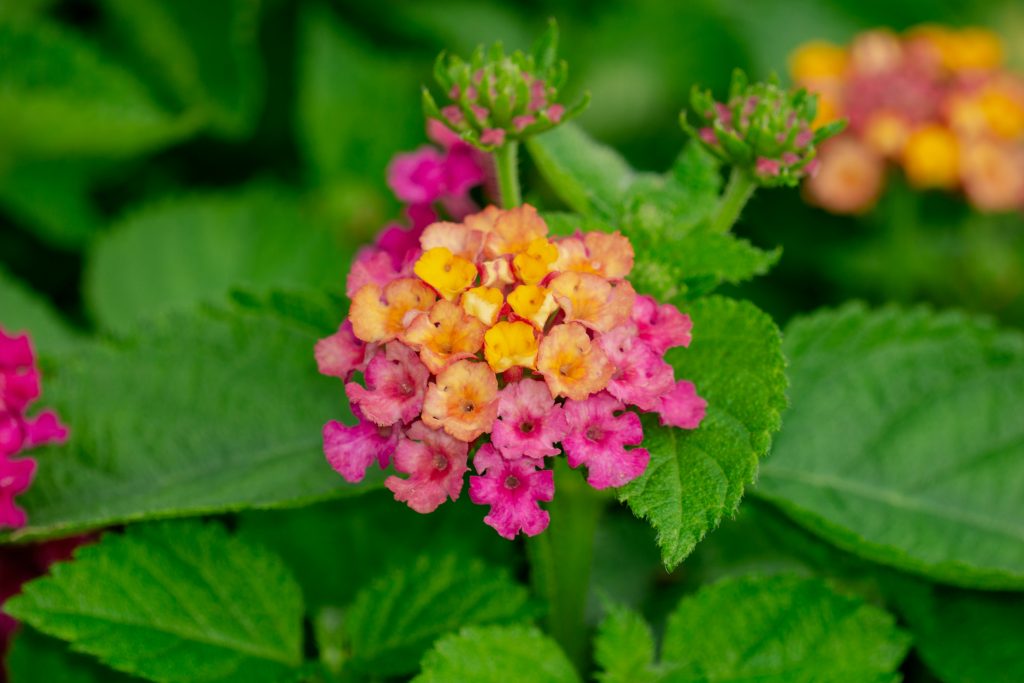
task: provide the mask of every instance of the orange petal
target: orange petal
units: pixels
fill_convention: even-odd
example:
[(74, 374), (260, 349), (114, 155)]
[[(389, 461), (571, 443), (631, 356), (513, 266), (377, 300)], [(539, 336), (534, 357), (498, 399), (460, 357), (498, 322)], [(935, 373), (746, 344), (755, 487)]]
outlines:
[(453, 437), (462, 441), (469, 442), (486, 432), (490, 431), (497, 416), (498, 404), (498, 385), (496, 375), (483, 363), (460, 359), (438, 374), (435, 383), (429, 385), (423, 406), (422, 417), (425, 424), (434, 429), (442, 429)]
[(463, 309), (467, 314), (473, 316), (485, 325), (489, 327), (497, 321), (504, 301), (504, 297), (500, 289), (484, 286), (469, 289), (463, 293), (460, 302)]
[(587, 253), (587, 249), (582, 238), (570, 237), (558, 241), (556, 245), (559, 251), (559, 256), (552, 269), (559, 272), (579, 272), (592, 273), (596, 272), (591, 264)]
[(489, 365), (496, 372), (503, 372), (515, 366), (535, 368), (538, 347), (534, 329), (531, 324), (520, 321), (510, 322), (502, 320), (485, 332), (484, 354)]
[(538, 329), (542, 330), (550, 316), (559, 307), (549, 289), (533, 285), (521, 285), (508, 295), (508, 303), (516, 315), (529, 321)]
[(484, 262), (481, 267), (482, 273), (482, 284), (487, 287), (500, 287), (516, 282), (508, 258), (503, 257)]
[(421, 255), (414, 266), (414, 273), (436, 290), (445, 298), (451, 300), (455, 298), (463, 291), (471, 286), (477, 275), (477, 268), (471, 261), (455, 255), (445, 247), (435, 247)]
[(436, 295), (430, 288), (417, 280), (410, 278), (403, 278), (391, 282), (382, 290), (379, 285), (373, 283), (365, 285), (354, 295), (349, 313), (349, 319), (352, 325), (354, 334), (357, 338), (370, 343), (382, 343), (396, 338), (404, 329), (407, 316), (411, 313), (428, 311), (436, 300)]
[(546, 237), (548, 230), (546, 223), (542, 220), (532, 206), (524, 204), (518, 207), (501, 212), (494, 224), (493, 231), (489, 234), (485, 243), (485, 254), (490, 258), (508, 254), (516, 254), (526, 250), (534, 239)]
[(573, 400), (582, 400), (606, 387), (615, 369), (600, 348), (592, 343), (585, 329), (577, 323), (568, 323), (554, 326), (541, 342), (538, 354), (537, 367), (547, 383), (553, 396), (564, 396)]
[(552, 280), (549, 286), (556, 300), (565, 312), (567, 321), (577, 321), (595, 330), (606, 332), (629, 320), (636, 293), (628, 281), (622, 281), (614, 285), (600, 276), (584, 273), (569, 272), (560, 275)]
[(618, 279), (625, 278), (632, 269), (634, 262), (634, 250), (629, 240), (618, 232), (612, 233), (592, 232), (585, 235), (584, 240), (592, 268), (600, 274), (612, 279)]
[(489, 205), (480, 212), (466, 216), (463, 220), (464, 225), (469, 228), (484, 233), (489, 233), (493, 231), (496, 222), (499, 216), (503, 213), (501, 209), (493, 205)]
[(403, 342), (419, 351), (421, 360), (433, 374), (437, 374), (454, 361), (471, 357), (483, 346), (485, 327), (480, 321), (465, 314), (460, 307), (446, 300), (441, 300), (435, 303), (428, 314), (419, 314), (400, 337)]
[(425, 252), (438, 247), (443, 247), (447, 249), (454, 255), (470, 261), (476, 261), (482, 248), (485, 235), (479, 231), (471, 229), (462, 224), (447, 222), (436, 222), (426, 227), (420, 238), (420, 246)]

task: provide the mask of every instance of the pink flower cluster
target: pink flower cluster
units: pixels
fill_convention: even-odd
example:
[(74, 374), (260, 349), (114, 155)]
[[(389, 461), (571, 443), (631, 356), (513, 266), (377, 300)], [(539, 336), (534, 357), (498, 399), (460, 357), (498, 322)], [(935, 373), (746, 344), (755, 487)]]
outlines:
[(26, 416), (26, 409), (40, 396), (40, 380), (31, 345), (27, 335), (10, 336), (0, 328), (0, 526), (21, 527), (26, 523), (26, 515), (14, 502), (14, 497), (28, 489), (35, 473), (36, 463), (33, 459), (14, 457), (26, 449), (48, 443), (63, 443), (67, 437), (67, 430), (59, 423), (55, 414), (46, 410), (33, 417)]
[(474, 503), (491, 506), (484, 521), (506, 538), (541, 533), (550, 521), (540, 503), (553, 500), (555, 479), (546, 459), (564, 454), (572, 468), (586, 467), (588, 483), (596, 489), (622, 486), (644, 474), (649, 461), (638, 411), (656, 413), (663, 425), (693, 429), (701, 423), (707, 405), (690, 381), (678, 380), (664, 357), (668, 348), (689, 346), (692, 321), (675, 307), (636, 293), (626, 278), (634, 262), (632, 246), (622, 234), (590, 233), (549, 239), (547, 225), (530, 205), (505, 211), (490, 207), (457, 223), (439, 222), (427, 227), (414, 247), (386, 252), (393, 261), (411, 266), (402, 272), (372, 273), (357, 263), (347, 285), (353, 300), (348, 317), (335, 334), (318, 342), (315, 354), (321, 373), (342, 379), (357, 422), (351, 426), (330, 420), (323, 429), (325, 455), (331, 466), (349, 482), (360, 482), (372, 464), (396, 469), (385, 483), (399, 501), (424, 514), (461, 495), (469, 471), (469, 496)]

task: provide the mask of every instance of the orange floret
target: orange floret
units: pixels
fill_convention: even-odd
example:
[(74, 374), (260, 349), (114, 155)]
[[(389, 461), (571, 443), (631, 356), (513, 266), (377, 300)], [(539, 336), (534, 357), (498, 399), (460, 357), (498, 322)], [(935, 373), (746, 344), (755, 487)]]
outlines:
[(436, 222), (426, 227), (420, 238), (420, 246), (425, 251), (440, 247), (444, 247), (454, 255), (472, 262), (476, 260), (482, 248), (485, 236), (483, 232), (471, 229), (462, 224), (447, 222)]
[(838, 79), (844, 76), (847, 66), (847, 53), (844, 48), (824, 41), (813, 41), (800, 46), (791, 55), (789, 59), (789, 69), (794, 81), (801, 85), (805, 85), (818, 82), (822, 80)]
[(510, 322), (502, 320), (485, 332), (484, 355), (491, 369), (499, 373), (517, 366), (533, 369), (536, 363), (538, 347), (534, 329), (531, 324), (520, 321)]
[(449, 366), (437, 376), (436, 383), (430, 384), (427, 390), (422, 413), (422, 420), (429, 427), (443, 430), (458, 440), (470, 442), (482, 434), (490, 430), (497, 416), (498, 404), (498, 385), (496, 375), (483, 363), (466, 360), (460, 360)]
[(559, 256), (554, 265), (554, 270), (560, 272), (577, 272), (592, 273), (596, 272), (589, 259), (583, 239), (576, 237), (561, 239), (557, 244)]
[(518, 316), (530, 321), (537, 329), (542, 330), (551, 314), (557, 309), (558, 305), (549, 289), (533, 285), (521, 285), (508, 295), (508, 302), (513, 312)]
[(537, 366), (553, 396), (564, 396), (573, 400), (582, 400), (606, 387), (615, 369), (600, 348), (592, 343), (585, 329), (576, 322), (554, 326), (540, 344)]
[(508, 259), (504, 257), (483, 262), (481, 266), (482, 278), (481, 284), (487, 287), (501, 287), (515, 283), (515, 277), (513, 273), (512, 267)]
[(547, 225), (540, 217), (532, 206), (525, 204), (518, 207), (501, 212), (494, 223), (492, 232), (488, 235), (485, 245), (485, 254), (489, 259), (508, 254), (517, 254), (526, 250), (533, 240), (546, 237), (548, 230)]
[(477, 319), (465, 314), (460, 307), (446, 300), (440, 300), (433, 305), (428, 314), (419, 314), (400, 337), (403, 342), (419, 351), (421, 360), (431, 373), (436, 374), (455, 361), (471, 357), (482, 347), (486, 327)]
[(614, 286), (607, 280), (597, 275), (570, 272), (562, 274), (552, 280), (549, 286), (556, 301), (565, 312), (567, 321), (576, 321), (595, 330), (606, 332), (630, 319), (632, 309), (636, 296), (635, 291), (628, 281), (621, 281)]
[(411, 278), (403, 278), (391, 282), (382, 290), (378, 284), (365, 284), (353, 297), (349, 315), (354, 335), (360, 340), (371, 343), (382, 343), (396, 338), (405, 328), (407, 314), (428, 311), (437, 298), (435, 293), (423, 283)]
[(466, 216), (462, 221), (467, 228), (484, 233), (489, 233), (493, 231), (496, 222), (499, 216), (503, 213), (501, 209), (493, 205), (489, 205), (480, 212)]
[(629, 240), (617, 231), (613, 233), (591, 232), (584, 235), (584, 243), (587, 250), (592, 268), (598, 273), (612, 279), (618, 279), (625, 278), (632, 269), (634, 262), (634, 250)]
[(904, 170), (910, 183), (915, 187), (949, 189), (955, 187), (959, 181), (959, 144), (955, 135), (947, 128), (938, 124), (928, 124), (913, 132), (908, 139), (904, 148), (902, 158)]
[(551, 265), (559, 258), (559, 251), (555, 245), (544, 238), (537, 238), (530, 242), (526, 250), (516, 255), (513, 260), (513, 264), (515, 272), (521, 282), (530, 285), (540, 283), (551, 270)]
[(436, 290), (445, 298), (451, 300), (455, 298), (463, 291), (471, 286), (476, 278), (477, 272), (476, 266), (470, 260), (454, 255), (447, 247), (435, 247), (425, 252), (414, 265), (414, 273)]
[(497, 321), (504, 301), (504, 297), (500, 289), (484, 286), (480, 286), (468, 290), (463, 293), (460, 302), (463, 310), (469, 315), (474, 317), (488, 327), (492, 325)]

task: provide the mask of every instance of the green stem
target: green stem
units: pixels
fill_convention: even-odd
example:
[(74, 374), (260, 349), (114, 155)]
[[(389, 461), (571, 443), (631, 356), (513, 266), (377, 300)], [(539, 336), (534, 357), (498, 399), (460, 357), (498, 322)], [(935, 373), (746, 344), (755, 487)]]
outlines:
[(733, 167), (728, 183), (711, 220), (711, 232), (722, 233), (728, 232), (738, 219), (742, 210), (753, 194), (758, 184), (748, 172), (738, 167)]
[(519, 206), (522, 202), (519, 180), (518, 157), (519, 142), (515, 141), (508, 141), (494, 152), (496, 172), (502, 206), (507, 209)]
[(590, 583), (590, 574), (593, 557), (595, 534), (607, 497), (586, 484), (579, 472), (571, 470), (563, 459), (557, 459), (554, 469), (556, 494), (549, 508), (551, 520), (548, 529), (541, 534), (528, 540), (527, 546), (531, 572), (531, 579), (535, 589), (548, 605), (546, 623), (548, 632), (560, 645), (580, 672), (586, 671), (588, 639), (584, 619)]

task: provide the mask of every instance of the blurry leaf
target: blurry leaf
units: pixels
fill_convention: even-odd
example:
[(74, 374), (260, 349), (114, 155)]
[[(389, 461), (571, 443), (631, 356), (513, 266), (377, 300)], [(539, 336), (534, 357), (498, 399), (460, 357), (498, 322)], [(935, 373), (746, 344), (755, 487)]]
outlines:
[(101, 220), (99, 214), (88, 193), (89, 185), (102, 166), (94, 162), (64, 159), (54, 160), (20, 160), (0, 173), (0, 203), (42, 239), (58, 247), (69, 249), (81, 249), (99, 228)]
[(19, 500), (28, 512), (28, 525), (9, 534), (16, 538), (53, 537), (127, 521), (301, 503), (364, 491), (380, 480), (372, 475), (362, 486), (348, 485), (332, 471), (322, 455), (321, 427), (329, 418), (350, 418), (339, 381), (318, 375), (312, 352), (316, 340), (336, 329), (310, 326), (308, 307), (337, 308), (331, 297), (310, 297), (303, 309), (282, 301), (245, 309), (208, 309), (151, 321), (120, 341), (97, 343), (57, 359), (46, 379), (46, 400), (70, 427), (71, 437), (67, 444), (33, 451), (40, 464), (34, 484)]
[(184, 118), (175, 119), (155, 105), (143, 87), (128, 73), (108, 62), (90, 45), (72, 33), (41, 22), (0, 22), (0, 96), (0, 145), (16, 152), (49, 155), (77, 155), (122, 156), (135, 154), (168, 144), (190, 132), (195, 122)]
[(351, 667), (378, 677), (393, 676), (415, 672), (422, 655), (439, 637), (467, 626), (524, 621), (533, 616), (526, 589), (512, 582), (505, 572), (471, 559), (450, 553), (443, 556), (425, 555), (403, 567), (398, 567), (383, 575), (359, 592), (345, 616), (345, 629), (351, 652)]
[(5, 659), (8, 678), (15, 683), (127, 683), (140, 680), (105, 667), (89, 657), (72, 652), (63, 642), (44, 635), (33, 629), (22, 625), (18, 629)]
[(547, 182), (558, 196), (573, 210), (585, 215), (593, 214), (606, 219), (615, 216), (635, 175), (631, 167), (615, 150), (600, 143), (590, 137), (574, 123), (567, 123), (542, 135), (530, 139), (527, 144), (532, 158)]
[(391, 22), (410, 35), (420, 40), (428, 39), (454, 54), (468, 54), (480, 44), (488, 44), (499, 41), (512, 48), (520, 48), (528, 45), (533, 35), (524, 22), (524, 13), (515, 6), (481, 0), (434, 0), (414, 3), (395, 2)]
[(605, 604), (610, 601), (623, 607), (638, 608), (652, 594), (654, 577), (663, 575), (660, 552), (655, 541), (655, 532), (645, 521), (636, 518), (629, 510), (619, 507), (603, 511), (595, 534), (593, 558), (590, 568), (590, 588), (587, 607), (587, 624), (597, 624), (605, 613)]
[(755, 577), (723, 580), (682, 601), (669, 620), (663, 642), (662, 665), (668, 672), (664, 679), (673, 683), (705, 683), (711, 681), (758, 681), (764, 683), (895, 683), (902, 679), (896, 672), (909, 646), (909, 639), (895, 627), (893, 616), (856, 598), (839, 595), (819, 580), (783, 576)]
[[(293, 510), (247, 511), (238, 517), (239, 533), (269, 547), (282, 557), (298, 578), (310, 607), (349, 605), (358, 590), (380, 575), (381, 571), (409, 565), (421, 554), (448, 551), (481, 558), (502, 566), (512, 566), (514, 547), (481, 522), (484, 511), (464, 497), (448, 503), (429, 515), (422, 515), (395, 501), (389, 491), (374, 491), (355, 498), (329, 502)], [(372, 556), (374, 562), (359, 561)]]
[(707, 415), (698, 429), (691, 431), (659, 426), (655, 420), (644, 420), (645, 444), (652, 457), (644, 475), (622, 489), (622, 495), (636, 514), (648, 520), (657, 531), (665, 567), (672, 569), (690, 553), (698, 541), (724, 517), (735, 512), (746, 486), (754, 481), (759, 458), (765, 454), (780, 423), (779, 413), (786, 406), (786, 380), (779, 331), (769, 317), (750, 303), (710, 296), (694, 302), (688, 311), (693, 320), (693, 342), (689, 348), (671, 351), (669, 357), (678, 378), (693, 381), (699, 394), (708, 401)]
[(914, 639), (916, 649), (929, 668), (947, 683), (1018, 683), (1024, 680), (1024, 660), (1021, 656), (1021, 645), (1024, 641), (1024, 595), (970, 591), (929, 585), (914, 581), (903, 581), (892, 586), (892, 599), (898, 612), (903, 616)]
[(660, 680), (661, 674), (654, 668), (655, 648), (654, 637), (649, 626), (639, 614), (621, 606), (612, 606), (599, 628), (594, 643), (594, 658), (602, 672), (596, 675), (599, 683), (655, 683)]
[(521, 626), (469, 627), (439, 640), (423, 659), (421, 672), (412, 683), (452, 683), (456, 681), (471, 681), (475, 683), (580, 683), (580, 678), (567, 658), (554, 641), (533, 627)]
[(260, 186), (229, 194), (198, 195), (161, 201), (132, 211), (98, 239), (90, 253), (85, 286), (87, 298), (99, 324), (111, 330), (126, 330), (137, 320), (173, 310), (188, 310), (200, 302), (221, 302), (229, 290), (236, 287), (266, 289), (316, 287), (342, 292), (351, 256), (350, 247), (343, 246), (303, 212), (296, 199), (284, 191)]
[(393, 54), (379, 54), (346, 27), (342, 26), (323, 8), (312, 4), (300, 18), (300, 43), (297, 109), (298, 137), (301, 151), (320, 183), (325, 183), (347, 175), (378, 179), (383, 187), (386, 166), (394, 153), (411, 147), (424, 139), (417, 73)]
[(785, 414), (785, 427), (762, 469), (756, 493), (777, 505), (799, 523), (849, 552), (941, 581), (969, 587), (1021, 588), (1024, 582), (1024, 473), (1018, 465), (1024, 455), (1024, 424), (1019, 415), (1024, 396), (1024, 339), (1018, 334), (1002, 333), (987, 322), (953, 314), (936, 314), (923, 309), (901, 310), (894, 307), (872, 312), (855, 305), (798, 320), (788, 327), (785, 347), (790, 363), (792, 409)]
[(81, 336), (68, 325), (46, 300), (0, 269), (0, 327), (9, 333), (25, 332), (31, 336), (35, 349), (47, 355), (67, 351), (81, 342)]
[(70, 642), (76, 650), (90, 654), (117, 669), (163, 683), (202, 681), (222, 683), (275, 683), (302, 663), (302, 602), (299, 587), (276, 556), (229, 536), (220, 525), (195, 522), (167, 522), (131, 527), (122, 535), (108, 532), (100, 543), (79, 550), (74, 561), (53, 566), (50, 576), (28, 583), (21, 594), (5, 603), (6, 612), (44, 632)]
[(125, 60), (140, 69), (148, 82), (159, 84), (168, 91), (179, 109), (188, 110), (224, 137), (244, 137), (251, 133), (257, 122), (263, 98), (263, 77), (258, 46), (261, 0), (223, 0), (213, 3), (202, 0), (104, 0), (105, 10), (119, 39), (127, 45)]

